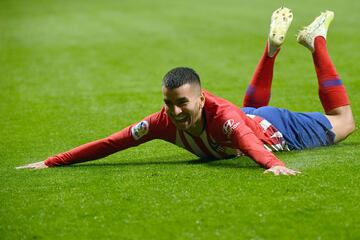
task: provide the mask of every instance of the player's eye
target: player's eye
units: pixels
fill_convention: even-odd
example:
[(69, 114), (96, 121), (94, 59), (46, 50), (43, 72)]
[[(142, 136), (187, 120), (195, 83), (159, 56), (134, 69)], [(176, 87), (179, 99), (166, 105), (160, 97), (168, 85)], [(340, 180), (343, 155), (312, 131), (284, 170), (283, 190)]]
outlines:
[(171, 102), (165, 101), (164, 102), (167, 107), (170, 107), (172, 105)]
[(184, 102), (180, 102), (177, 104), (179, 107), (183, 107), (187, 105), (189, 103), (186, 101), (182, 101)]

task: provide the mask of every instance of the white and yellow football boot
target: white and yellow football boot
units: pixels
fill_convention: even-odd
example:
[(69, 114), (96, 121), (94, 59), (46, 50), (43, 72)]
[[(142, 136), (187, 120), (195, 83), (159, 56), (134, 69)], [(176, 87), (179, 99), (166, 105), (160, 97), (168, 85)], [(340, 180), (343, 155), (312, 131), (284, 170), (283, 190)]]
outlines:
[(327, 36), (327, 32), (330, 25), (334, 18), (334, 12), (326, 10), (327, 11), (323, 12), (309, 25), (300, 30), (297, 36), (297, 41), (301, 44), (307, 48), (312, 52), (316, 51), (315, 50), (314, 47), (314, 43), (315, 39), (317, 36), (321, 36), (325, 38), (325, 40)]
[(285, 7), (281, 7), (273, 12), (271, 19), (270, 29), (268, 39), (268, 55), (271, 57), (275, 54), (277, 50), (283, 43), (285, 39), (286, 35), (287, 32), (290, 26), (293, 19), (293, 15), (291, 9)]

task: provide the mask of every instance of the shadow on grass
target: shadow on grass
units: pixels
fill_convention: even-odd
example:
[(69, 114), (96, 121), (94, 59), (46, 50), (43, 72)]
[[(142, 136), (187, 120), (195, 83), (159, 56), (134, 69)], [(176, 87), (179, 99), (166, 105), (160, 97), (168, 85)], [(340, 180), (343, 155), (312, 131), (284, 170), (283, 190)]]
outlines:
[(171, 156), (164, 158), (156, 158), (156, 160), (152, 159), (143, 159), (142, 161), (130, 162), (103, 163), (83, 163), (64, 167), (113, 167), (132, 166), (136, 167), (139, 166), (162, 165), (204, 165), (212, 167), (235, 168), (259, 168), (259, 166), (254, 163), (249, 159), (245, 158), (220, 159), (201, 159), (181, 160), (168, 160), (173, 158), (178, 159), (178, 156)]
[[(132, 161), (127, 160), (126, 162), (98, 162), (100, 161), (82, 163), (69, 166), (62, 166), (65, 167), (125, 167), (130, 166), (136, 167), (156, 165), (205, 165), (210, 167), (227, 168), (246, 168), (251, 169), (255, 168), (257, 169), (262, 168), (248, 157), (243, 156), (241, 157), (225, 159), (202, 159), (198, 158), (190, 159), (180, 159), (179, 155), (173, 155), (171, 156), (167, 156), (155, 158), (147, 158), (139, 159)], [(310, 151), (318, 153), (327, 149), (323, 147), (318, 148), (302, 150), (298, 150), (278, 152), (276, 154), (281, 160), (281, 156), (291, 156), (309, 154)], [(338, 147), (335, 145), (331, 145), (330, 148)]]

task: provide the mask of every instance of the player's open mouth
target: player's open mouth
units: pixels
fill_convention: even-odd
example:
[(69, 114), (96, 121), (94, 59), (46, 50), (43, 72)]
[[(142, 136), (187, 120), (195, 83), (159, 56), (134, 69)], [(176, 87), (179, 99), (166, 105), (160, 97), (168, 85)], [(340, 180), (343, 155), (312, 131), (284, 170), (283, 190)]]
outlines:
[(182, 116), (178, 117), (174, 117), (174, 120), (177, 122), (182, 122), (180, 123), (187, 121), (187, 116)]

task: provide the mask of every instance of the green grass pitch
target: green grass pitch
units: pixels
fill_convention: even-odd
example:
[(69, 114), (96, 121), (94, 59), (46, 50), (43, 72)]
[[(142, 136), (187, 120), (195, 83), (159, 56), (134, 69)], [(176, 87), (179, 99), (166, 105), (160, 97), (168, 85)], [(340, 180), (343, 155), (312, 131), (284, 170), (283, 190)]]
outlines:
[[(263, 170), (246, 157), (200, 164), (194, 156), (176, 147), (160, 141), (154, 141), (100, 160), (67, 167), (54, 168), (38, 171), (14, 170), (16, 166), (37, 161), (84, 143), (109, 135), (159, 109), (162, 105), (161, 78), (168, 70), (176, 66), (190, 66), (199, 72), (205, 88), (240, 105), (248, 82), (264, 48), (271, 14), (283, 1), (214, 1), (167, 1), (163, 0), (145, 1), (49, 1), (39, 0), (21, 1), (1, 0), (0, 8), (0, 239), (258, 239), (360, 239), (360, 136), (357, 131), (345, 141), (332, 147), (276, 154), (290, 167), (302, 171), (301, 175), (295, 177), (262, 175)], [(294, 35), (299, 28), (310, 23), (323, 9), (334, 10), (336, 16), (328, 35), (328, 47), (333, 60), (346, 86), (352, 102), (355, 117), (360, 116), (360, 67), (359, 1), (316, 1), (284, 1), (294, 12), (294, 20), (282, 50), (277, 58), (271, 105), (298, 111), (323, 111), (317, 96), (317, 83), (310, 52), (296, 43)]]

